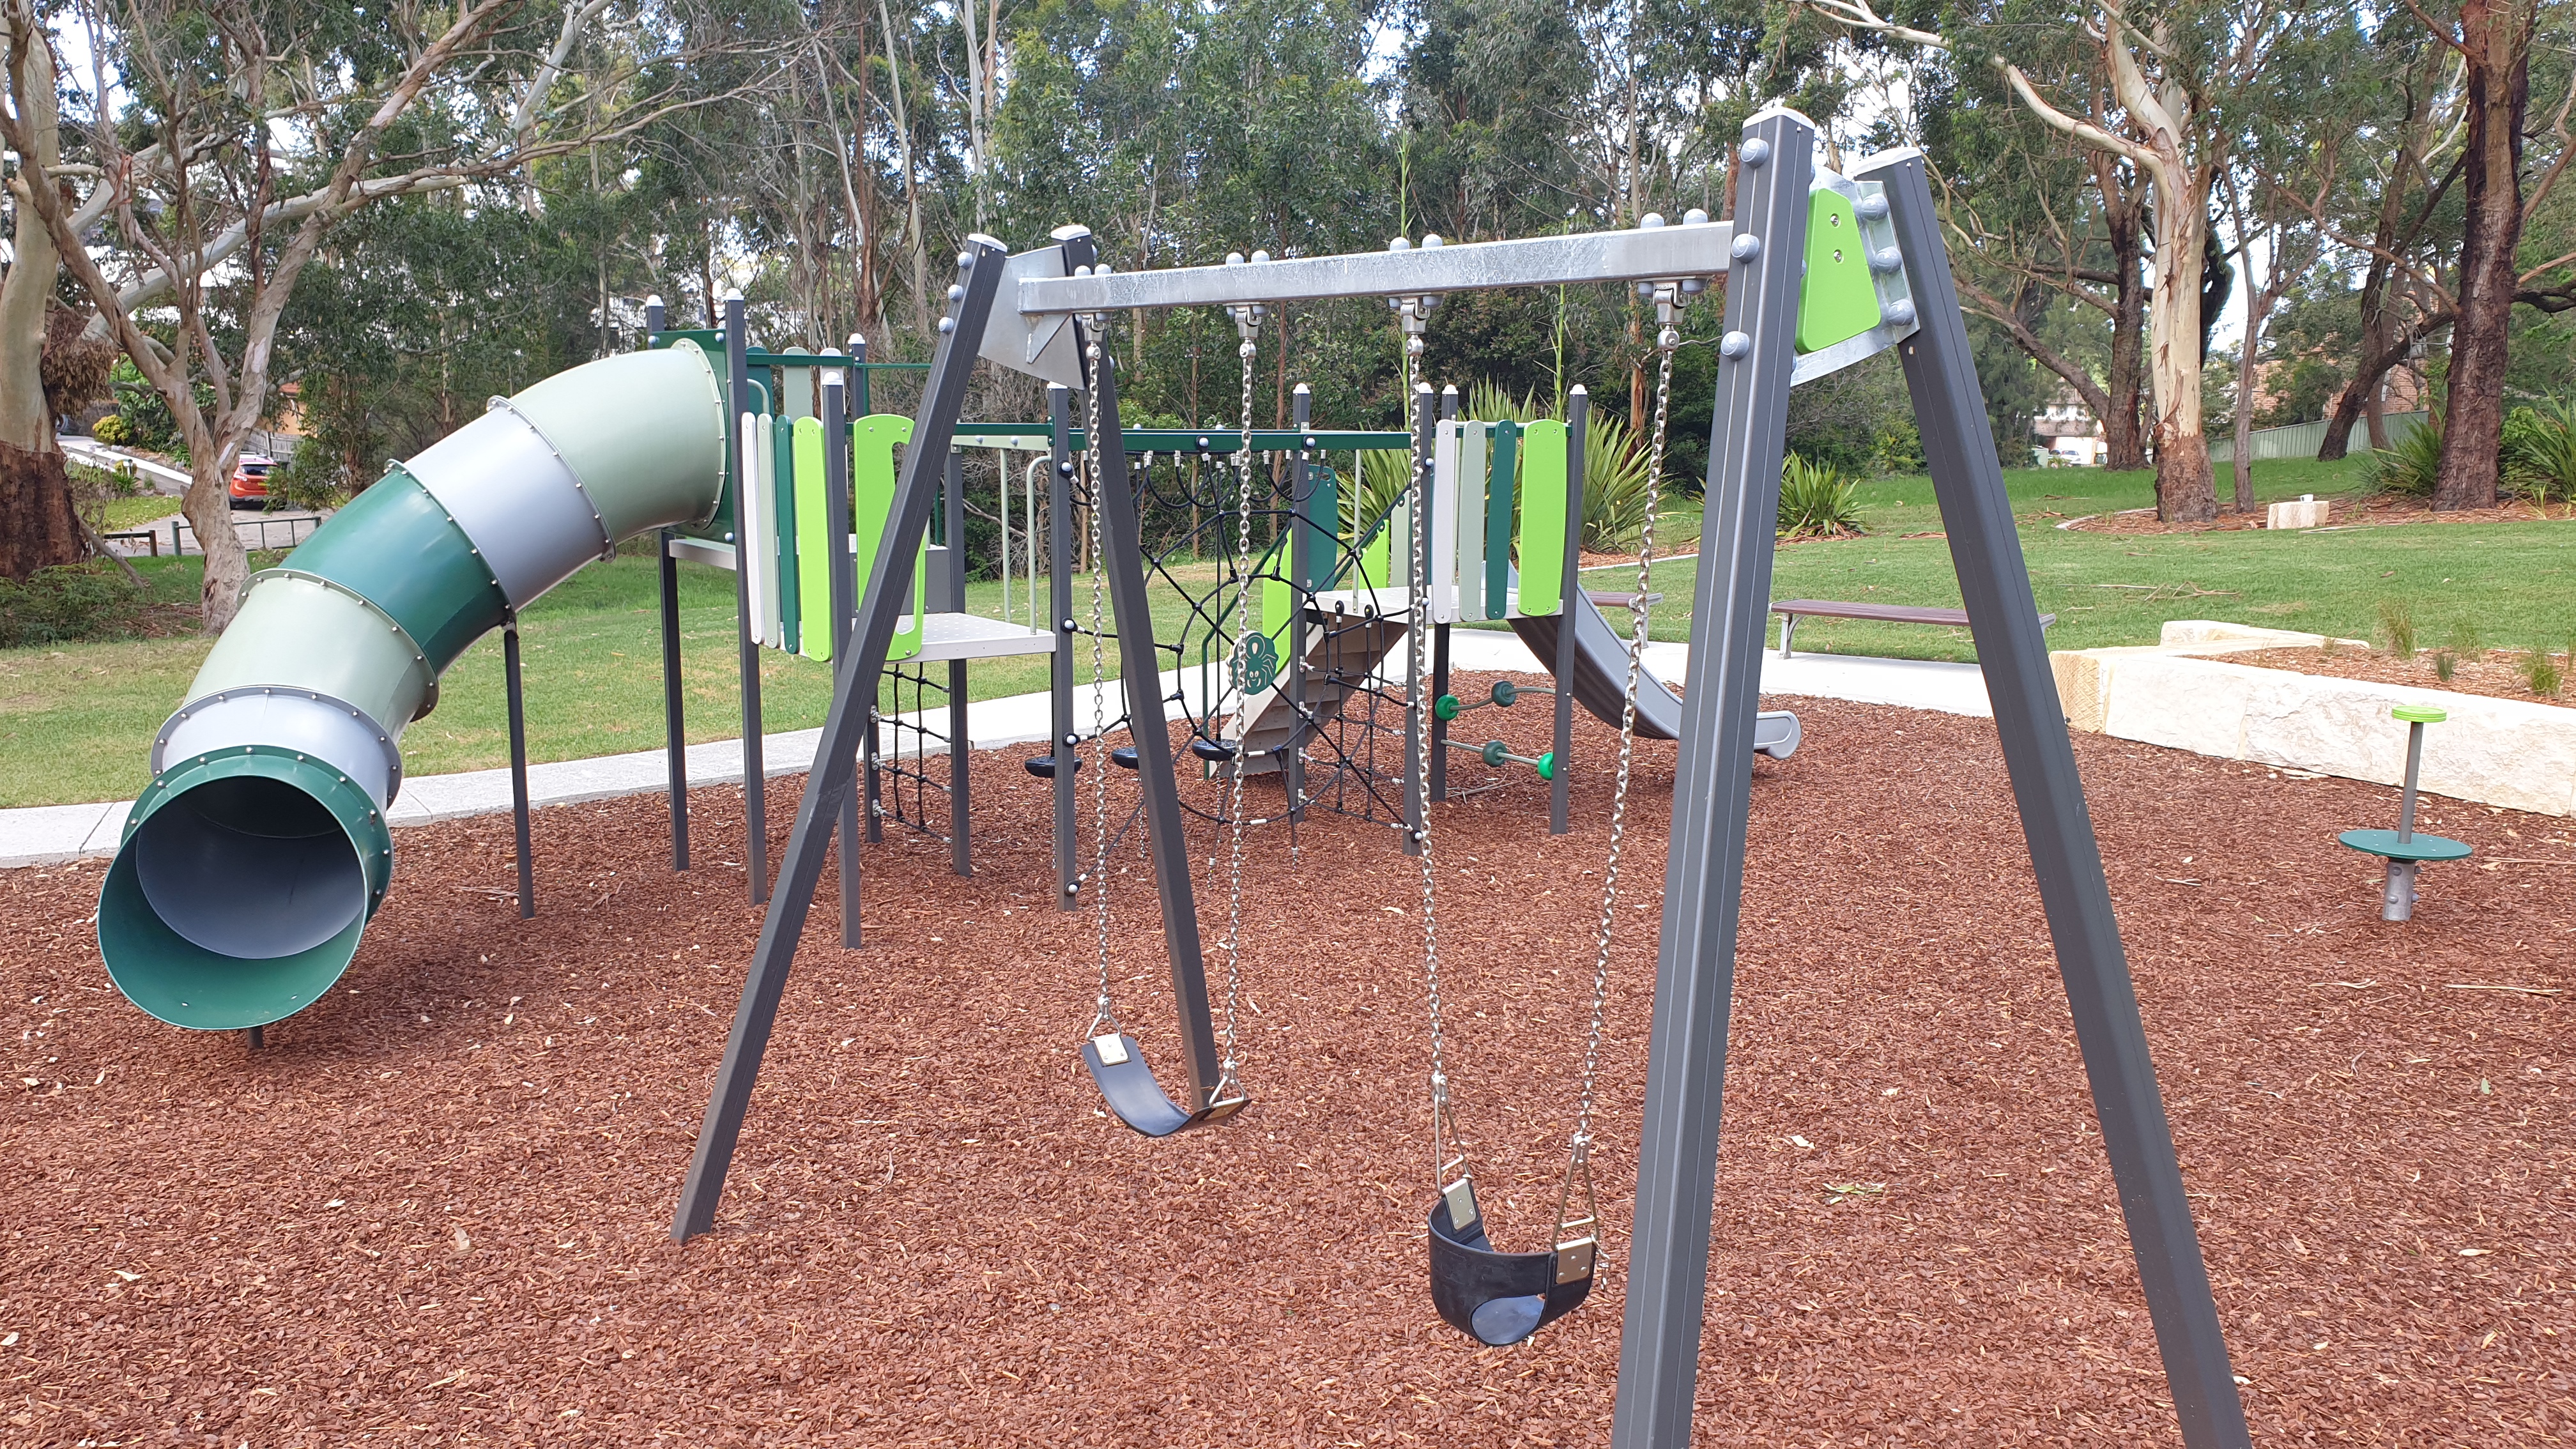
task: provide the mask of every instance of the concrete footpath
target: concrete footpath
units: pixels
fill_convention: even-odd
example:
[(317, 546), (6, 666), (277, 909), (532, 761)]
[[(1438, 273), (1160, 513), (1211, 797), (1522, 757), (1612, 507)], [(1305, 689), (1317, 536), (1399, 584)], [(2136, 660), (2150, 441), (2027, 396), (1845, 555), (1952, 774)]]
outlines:
[[(1761, 686), (1765, 694), (1818, 697), (1974, 716), (1991, 715), (1981, 675), (1976, 665), (1818, 654), (1783, 659), (1766, 652)], [(118, 847), (131, 801), (0, 810), (0, 870), (113, 855)], [(529, 766), (530, 803), (541, 808), (667, 789), (666, 751), (657, 750)], [(509, 771), (505, 768), (409, 778), (387, 816), (396, 828), (508, 811), (513, 807)], [(1042, 692), (974, 702), (967, 709), (970, 747), (985, 750), (1044, 742), (1050, 736), (1050, 697)], [(1451, 667), (1466, 672), (1543, 673), (1531, 651), (1508, 631), (1460, 629), (1452, 633)], [(744, 773), (740, 739), (694, 744), (685, 751), (691, 785), (740, 783)], [(821, 731), (809, 729), (764, 736), (764, 776), (799, 774), (811, 769)], [(1660, 678), (1679, 680), (1687, 667), (1687, 646), (1676, 642), (1649, 645), (1646, 667)], [(1115, 720), (1124, 714), (1124, 690), (1113, 680), (1102, 687), (1101, 718)], [(1075, 720), (1086, 733), (1094, 711), (1088, 682), (1075, 689)], [(1164, 674), (1166, 693), (1199, 688), (1197, 671)], [(944, 709), (929, 711), (928, 728), (945, 734), (948, 719)], [(879, 747), (891, 753), (898, 733), (888, 726)], [(1166, 718), (1182, 713), (1179, 701), (1167, 702)], [(914, 748), (918, 738), (905, 732), (904, 749)], [(928, 752), (945, 753), (945, 745), (934, 739)]]

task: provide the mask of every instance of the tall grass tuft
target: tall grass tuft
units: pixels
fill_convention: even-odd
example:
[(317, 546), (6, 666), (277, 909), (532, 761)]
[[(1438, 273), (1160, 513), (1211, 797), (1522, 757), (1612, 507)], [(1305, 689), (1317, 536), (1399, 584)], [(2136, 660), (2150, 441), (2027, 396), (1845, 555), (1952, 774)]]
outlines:
[(2412, 660), (2417, 648), (2417, 631), (2410, 604), (2402, 599), (2387, 599), (2380, 602), (2378, 609), (2381, 631), (2389, 652), (2401, 660)]
[(1830, 537), (1862, 533), (1853, 484), (1831, 465), (1815, 463), (1792, 453), (1784, 461), (1777, 525), (1780, 537)]
[(2563, 677), (2559, 660), (2546, 649), (2533, 649), (2526, 652), (2519, 661), (2519, 672), (2533, 695), (2554, 696), (2559, 692)]
[(2438, 681), (2447, 683), (2453, 679), (2457, 664), (2457, 657), (2450, 649), (2436, 649), (2431, 656)]

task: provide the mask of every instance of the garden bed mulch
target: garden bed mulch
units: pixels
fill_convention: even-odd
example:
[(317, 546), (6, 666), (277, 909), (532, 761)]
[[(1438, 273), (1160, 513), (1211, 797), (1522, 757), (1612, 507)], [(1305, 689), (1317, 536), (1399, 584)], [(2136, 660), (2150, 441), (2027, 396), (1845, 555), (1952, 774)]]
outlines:
[[(2518, 499), (2487, 508), (2434, 512), (2423, 498), (2393, 495), (2337, 495), (2331, 499), (2330, 520), (2323, 528), (2297, 531), (2317, 532), (2340, 528), (2438, 523), (2449, 524), (2576, 520), (2576, 505), (2539, 505)], [(2203, 522), (2164, 522), (2153, 508), (2084, 516), (2057, 525), (2071, 531), (2128, 535), (2160, 535), (2265, 529), (2267, 514), (2260, 508), (2250, 513), (2223, 513), (2215, 520)]]
[[(2403, 684), (2530, 703), (2560, 706), (2576, 705), (2576, 695), (2563, 683), (2558, 694), (2535, 694), (2524, 671), (2524, 654), (2514, 650), (2479, 650), (2470, 655), (2454, 655), (2452, 677), (2445, 682), (2438, 673), (2433, 651), (2418, 651), (2411, 659), (2374, 649), (2291, 647), (2213, 655), (2223, 662), (2377, 683)], [(2572, 666), (2564, 652), (2550, 656), (2563, 677)]]
[[(668, 871), (663, 802), (650, 796), (538, 812), (540, 916), (516, 918), (506, 817), (403, 831), (394, 893), (344, 984), (256, 1051), (146, 1020), (106, 988), (90, 932), (98, 864), (0, 874), (0, 964), (15, 1043), (0, 1150), (12, 1167), (0, 1292), (0, 1441), (15, 1445), (1602, 1445), (1612, 1405), (1672, 745), (1642, 742), (1603, 1070), (1600, 1178), (1611, 1262), (1593, 1301), (1522, 1350), (1479, 1351), (1432, 1316), (1422, 1278), (1428, 1180), (1417, 875), (1385, 826), (1320, 819), (1291, 858), (1275, 828), (1251, 842), (1242, 1026), (1252, 1107), (1228, 1125), (1147, 1143), (1102, 1116), (1074, 1055), (1095, 988), (1091, 917), (1052, 910), (1044, 790), (1009, 752), (976, 758), (978, 875), (950, 876), (945, 846), (902, 834), (865, 852), (867, 950), (842, 953), (833, 890), (818, 901), (714, 1236), (680, 1247), (666, 1230), (761, 913), (744, 904), (738, 791), (697, 793), (694, 872)], [(2400, 1445), (2564, 1442), (2576, 1433), (2576, 1164), (2567, 1006), (2576, 995), (2576, 837), (2566, 822), (2431, 799), (2422, 826), (2476, 844), (2476, 862), (2430, 869), (2411, 925), (2378, 922), (2375, 873), (2332, 833), (2389, 817), (2392, 792), (2081, 735), (2076, 742), (2256, 1442)], [(2179, 1441), (1990, 724), (1951, 716), (1797, 699), (1807, 736), (1793, 760), (1759, 764), (1696, 1442), (1715, 1445), (2170, 1445)], [(1606, 731), (1585, 723), (1574, 835), (1546, 836), (1543, 786), (1528, 777), (1436, 811), (1439, 921), (1459, 1107), (1503, 1245), (1539, 1245), (1569, 1130), (1606, 830)], [(1167, 1070), (1174, 1050), (1153, 910), (1140, 857), (1119, 866), (1112, 937), (1120, 1006)], [(771, 795), (781, 845), (796, 789)]]

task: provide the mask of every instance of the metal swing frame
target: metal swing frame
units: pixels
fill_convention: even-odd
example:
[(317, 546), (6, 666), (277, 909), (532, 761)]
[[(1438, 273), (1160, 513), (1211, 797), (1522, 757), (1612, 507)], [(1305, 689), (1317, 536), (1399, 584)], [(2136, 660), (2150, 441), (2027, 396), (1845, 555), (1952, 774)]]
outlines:
[[(1136, 308), (1430, 295), (1481, 288), (1726, 276), (1726, 304), (1650, 1043), (1637, 1197), (1612, 1440), (1617, 1449), (1677, 1449), (1688, 1444), (1701, 1350), (1719, 1122), (1745, 860), (1753, 745), (1787, 404), (1793, 381), (1837, 359), (1795, 354), (1815, 128), (1796, 113), (1772, 109), (1747, 121), (1739, 148), (1738, 215), (1729, 222), (1228, 267), (1073, 275), (1092, 259), (1088, 232), (1068, 228), (1053, 245), (1013, 259), (997, 241), (976, 235), (959, 258), (961, 292), (940, 334), (918, 422), (850, 651), (841, 656), (820, 750), (754, 956), (672, 1231), (682, 1240), (708, 1230), (825, 857), (831, 802), (846, 792), (897, 612), (887, 584), (922, 533), (976, 354), (1070, 387), (1081, 385), (1076, 316)], [(1863, 161), (1850, 180), (1877, 190), (1911, 296), (1842, 363), (1892, 344), (1899, 351), (1941, 511), (2183, 1442), (2191, 1449), (2240, 1449), (2249, 1437), (1985, 411), (1922, 157), (1905, 149)], [(1169, 749), (1146, 749), (1140, 769), (1194, 1093), (1215, 1082), (1216, 1065)], [(1147, 618), (1120, 449), (1104, 449), (1107, 516), (1128, 557), (1109, 559), (1121, 622)], [(1150, 650), (1123, 650), (1131, 698), (1154, 698)]]

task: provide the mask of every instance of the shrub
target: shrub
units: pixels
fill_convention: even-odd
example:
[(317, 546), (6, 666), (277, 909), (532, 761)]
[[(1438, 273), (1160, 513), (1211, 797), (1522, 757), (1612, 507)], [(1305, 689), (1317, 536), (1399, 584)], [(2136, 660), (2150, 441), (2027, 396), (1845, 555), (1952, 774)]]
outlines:
[(2505, 487), (2541, 504), (2553, 500), (2576, 501), (2576, 401), (2547, 400), (2535, 406), (2518, 407), (2506, 418), (2501, 441), (2501, 480)]
[(2432, 655), (2435, 672), (2439, 681), (2447, 683), (2454, 677), (2457, 661), (2456, 657), (2449, 649), (2437, 649)]
[(91, 435), (99, 443), (109, 446), (121, 446), (129, 440), (129, 428), (124, 418), (120, 414), (111, 413), (102, 417), (92, 426)]
[(145, 592), (100, 560), (42, 569), (22, 584), (0, 576), (0, 649), (124, 635), (129, 631), (145, 603)]
[(1812, 536), (1827, 537), (1862, 533), (1852, 483), (1831, 465), (1814, 463), (1793, 453), (1784, 462), (1777, 525), (1778, 535), (1788, 537)]
[[(1595, 551), (1612, 551), (1633, 545), (1641, 534), (1658, 490), (1649, 483), (1645, 440), (1633, 436), (1625, 423), (1598, 405), (1588, 415), (1584, 444), (1583, 545)], [(1530, 422), (1551, 416), (1531, 391), (1516, 402), (1501, 387), (1482, 381), (1468, 390), (1464, 415), (1478, 420)], [(1403, 455), (1395, 455), (1400, 471)]]
[(2444, 421), (2437, 412), (2427, 422), (2400, 438), (2390, 448), (2371, 451), (2366, 471), (2370, 486), (2378, 492), (2429, 498), (2435, 490)]
[(2404, 600), (2382, 600), (2378, 608), (2381, 630), (2389, 651), (2401, 660), (2411, 660), (2417, 649), (2417, 632), (2410, 605)]

